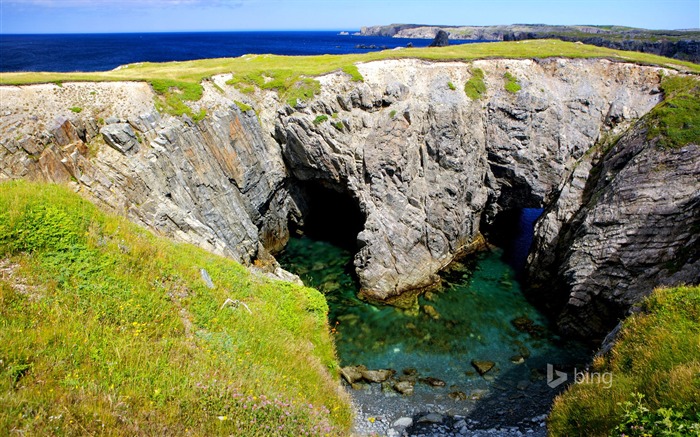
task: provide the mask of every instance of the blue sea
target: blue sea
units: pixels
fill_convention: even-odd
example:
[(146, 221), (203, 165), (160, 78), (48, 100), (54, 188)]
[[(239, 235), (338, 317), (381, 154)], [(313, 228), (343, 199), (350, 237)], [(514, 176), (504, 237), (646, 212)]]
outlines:
[(422, 39), (405, 39), (348, 35), (340, 35), (338, 31), (265, 31), (261, 32), (154, 33), (30, 35), (0, 35), (0, 72), (23, 71), (43, 71), (60, 72), (83, 71), (106, 71), (128, 63), (180, 61), (209, 58), (236, 57), (247, 54), (310, 55), (359, 53), (407, 46), (410, 42), (415, 47), (426, 47), (432, 40)]

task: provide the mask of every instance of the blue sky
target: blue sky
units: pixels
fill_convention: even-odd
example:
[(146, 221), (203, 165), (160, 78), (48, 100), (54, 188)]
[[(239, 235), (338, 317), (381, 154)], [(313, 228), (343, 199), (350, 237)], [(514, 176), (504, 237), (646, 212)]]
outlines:
[(569, 24), (614, 24), (657, 29), (700, 28), (700, 0), (545, 0), (533, 1), (511, 0), (394, 0), (381, 1), (361, 0), (91, 0), (0, 0), (0, 33), (75, 33), (120, 32), (205, 31), (328, 29), (337, 30), (355, 30), (364, 25), (399, 23), (484, 25), (522, 23)]

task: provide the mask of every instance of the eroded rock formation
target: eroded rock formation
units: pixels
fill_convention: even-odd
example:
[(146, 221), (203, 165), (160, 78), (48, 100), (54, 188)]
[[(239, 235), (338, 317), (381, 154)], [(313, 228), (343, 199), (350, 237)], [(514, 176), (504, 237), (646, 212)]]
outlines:
[[(364, 219), (354, 264), (365, 296), (382, 301), (434, 283), (438, 271), (458, 256), (484, 244), (479, 230), (503, 211), (524, 207), (550, 207), (537, 229), (537, 253), (531, 258), (532, 279), (556, 299), (571, 295), (561, 320), (564, 327), (588, 323), (591, 334), (599, 329), (594, 314), (607, 321), (659, 282), (697, 281), (697, 236), (698, 148), (692, 145), (677, 151), (658, 151), (639, 130), (632, 129), (601, 162), (595, 161), (594, 146), (607, 137), (620, 134), (660, 101), (659, 84), (662, 69), (600, 60), (493, 60), (472, 62), (382, 61), (358, 65), (365, 82), (354, 82), (340, 71), (319, 78), (322, 93), (311, 101), (291, 109), (272, 92), (258, 91), (253, 97), (242, 95), (221, 76), (205, 83), (205, 93), (194, 109), (207, 109), (207, 117), (199, 122), (157, 113), (152, 90), (143, 83), (102, 83), (1, 87), (0, 179), (29, 178), (69, 183), (90, 198), (128, 215), (131, 219), (162, 234), (193, 243), (246, 263), (276, 265), (270, 255), (284, 247), (292, 225), (302, 227), (309, 208), (308, 183), (350, 198)], [(478, 68), (484, 71), (486, 91), (481, 99), (471, 100), (462, 89)], [(683, 189), (658, 191), (659, 182), (674, 177)], [(242, 112), (233, 100), (249, 101), (257, 111)], [(520, 91), (506, 90), (506, 81), (517, 81)], [(603, 249), (602, 242), (614, 242), (619, 250)], [(81, 106), (79, 114), (68, 108)]]
[(592, 166), (588, 158), (561, 190), (559, 196), (536, 226), (535, 239), (528, 264), (530, 284), (541, 297), (549, 300), (559, 314), (559, 326), (568, 333), (584, 337), (602, 337), (612, 328), (611, 322), (623, 316), (629, 308), (651, 292), (656, 286), (699, 282), (700, 275), (700, 146), (692, 145), (677, 149), (660, 148), (656, 141), (649, 141), (643, 122), (625, 133), (600, 162)]

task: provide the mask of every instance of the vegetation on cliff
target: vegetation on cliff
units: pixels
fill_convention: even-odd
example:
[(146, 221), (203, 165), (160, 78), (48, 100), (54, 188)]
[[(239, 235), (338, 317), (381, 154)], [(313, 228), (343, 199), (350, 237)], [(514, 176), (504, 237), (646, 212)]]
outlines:
[(602, 58), (649, 65), (657, 65), (689, 72), (700, 73), (700, 65), (644, 53), (621, 51), (588, 45), (552, 40), (534, 40), (530, 41), (466, 44), (435, 48), (410, 48), (358, 54), (306, 56), (248, 55), (237, 58), (208, 59), (180, 62), (131, 64), (111, 71), (90, 73), (46, 73), (38, 72), (0, 73), (0, 84), (21, 84), (78, 81), (120, 81), (129, 80), (150, 82), (160, 97), (159, 103), (164, 111), (176, 115), (185, 114), (200, 118), (204, 114), (191, 114), (183, 101), (198, 100), (201, 95), (201, 81), (214, 75), (231, 73), (233, 77), (230, 82), (244, 92), (252, 92), (254, 87), (277, 90), (283, 100), (293, 106), (300, 100), (309, 99), (319, 91), (318, 83), (313, 77), (340, 70), (349, 75), (354, 82), (364, 80), (354, 64), (379, 60), (412, 58), (439, 61), (457, 60), (462, 61), (497, 58), (523, 59), (561, 57), (568, 58)]
[(584, 383), (575, 383), (562, 395), (556, 399), (549, 421), (549, 429), (553, 436), (681, 436), (700, 435), (700, 286), (656, 289), (640, 306), (640, 312), (625, 320), (617, 341), (609, 354), (595, 359), (589, 374), (612, 374), (612, 383), (609, 388), (597, 379), (589, 376)]
[(661, 85), (665, 99), (650, 112), (647, 122), (649, 126), (648, 137), (653, 138), (659, 138), (659, 142), (662, 147), (678, 148), (692, 143), (697, 144), (700, 140), (700, 80), (694, 77), (683, 77), (674, 76), (664, 78)]
[[(65, 187), (19, 181), (0, 184), (0, 429), (0, 434), (47, 435), (343, 435), (351, 424), (351, 411), (345, 395), (338, 390), (337, 363), (327, 323), (327, 304), (316, 290), (254, 276), (237, 263), (186, 244), (176, 244), (155, 236), (121, 218), (104, 213)], [(207, 275), (213, 281), (214, 289), (207, 284)]]

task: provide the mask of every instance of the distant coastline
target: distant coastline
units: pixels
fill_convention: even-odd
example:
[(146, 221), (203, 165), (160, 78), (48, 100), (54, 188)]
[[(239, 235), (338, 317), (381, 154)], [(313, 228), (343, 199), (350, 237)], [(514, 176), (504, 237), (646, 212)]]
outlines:
[(515, 41), (533, 39), (560, 39), (564, 41), (577, 42), (615, 49), (650, 53), (677, 59), (700, 63), (700, 29), (680, 30), (652, 30), (620, 26), (591, 26), (587, 25), (571, 26), (562, 26), (538, 24), (522, 24), (491, 26), (452, 26), (405, 24), (361, 27), (360, 34), (364, 36), (380, 36), (398, 38), (410, 38), (427, 39), (434, 38), (438, 30), (444, 30), (449, 33), (451, 41), (482, 40)]

